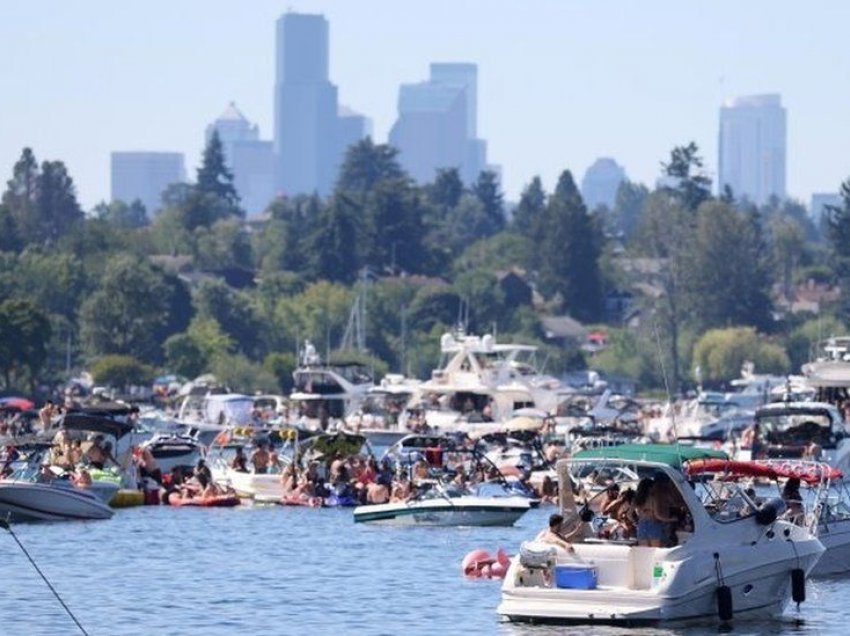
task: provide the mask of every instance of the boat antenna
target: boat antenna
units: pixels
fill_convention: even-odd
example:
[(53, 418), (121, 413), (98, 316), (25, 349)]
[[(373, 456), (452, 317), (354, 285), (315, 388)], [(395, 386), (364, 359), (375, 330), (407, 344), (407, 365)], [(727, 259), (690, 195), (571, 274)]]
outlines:
[(668, 401), (670, 408), (671, 427), (672, 427), (676, 442), (676, 450), (681, 466), (682, 460), (675, 410), (668, 377), (661, 348), (660, 336), (656, 320), (653, 320), (653, 329), (655, 337), (657, 353), (661, 369)]
[(0, 517), (0, 527), (8, 531), (36, 571), (59, 602), (63, 608), (79, 629), (84, 636), (90, 636), (76, 617), (40, 568), (13, 531), (9, 517), (5, 518)]

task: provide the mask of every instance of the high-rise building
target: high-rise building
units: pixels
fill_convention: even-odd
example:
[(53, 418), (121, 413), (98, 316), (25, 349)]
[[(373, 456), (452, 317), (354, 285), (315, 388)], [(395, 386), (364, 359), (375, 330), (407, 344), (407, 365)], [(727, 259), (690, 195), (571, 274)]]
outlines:
[(259, 126), (250, 123), (232, 102), (221, 116), (208, 126), (206, 130), (207, 142), (211, 138), (214, 131), (218, 132), (228, 167), (234, 175), (234, 185), (240, 198), (240, 204), (249, 217), (263, 212), (274, 197), (274, 166), (272, 142), (260, 140)]
[(718, 185), (720, 193), (728, 185), (736, 197), (745, 197), (757, 205), (766, 204), (772, 195), (783, 199), (786, 194), (786, 112), (777, 93), (736, 98), (725, 103), (720, 110)]
[(329, 81), (329, 48), (328, 23), (324, 16), (288, 12), (277, 21), (276, 43), (275, 126), (274, 136), (275, 180), (278, 190), (286, 194), (312, 193), (327, 194), (332, 188), (345, 147), (355, 141), (356, 121), (347, 116), (339, 117), (337, 87)]
[(821, 226), (824, 220), (826, 212), (826, 206), (841, 207), (843, 202), (841, 196), (837, 193), (814, 193), (811, 195), (810, 212), (810, 217), (813, 223), (817, 226)]
[(586, 171), (581, 183), (581, 194), (587, 209), (592, 211), (602, 204), (613, 210), (618, 189), (621, 183), (626, 180), (626, 174), (623, 168), (617, 164), (613, 158), (598, 158)]
[(111, 152), (111, 199), (123, 201), (128, 204), (137, 199), (143, 203), (150, 217), (154, 216), (162, 206), (161, 196), (164, 190), (171, 184), (185, 181), (184, 154), (169, 152)]
[(390, 133), (389, 142), (400, 151), (399, 160), (412, 177), (421, 182), (432, 181), (438, 168), (458, 167), (463, 181), (470, 184), (487, 165), (487, 147), (485, 141), (477, 138), (477, 65), (467, 63), (435, 63), (430, 65), (430, 77), (428, 81), (414, 84), (403, 84), (399, 90), (398, 117)]

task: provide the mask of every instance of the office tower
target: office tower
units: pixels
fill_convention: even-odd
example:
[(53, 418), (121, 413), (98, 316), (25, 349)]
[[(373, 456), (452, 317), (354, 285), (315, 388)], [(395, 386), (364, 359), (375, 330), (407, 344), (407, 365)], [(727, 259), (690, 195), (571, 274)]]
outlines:
[(728, 184), (736, 197), (745, 197), (757, 205), (766, 204), (772, 195), (783, 199), (786, 194), (786, 110), (782, 107), (780, 94), (740, 97), (726, 102), (720, 110), (719, 151), (719, 171), (718, 186), (721, 193)]
[(208, 143), (214, 131), (218, 132), (227, 164), (234, 177), (234, 185), (240, 198), (240, 205), (249, 217), (263, 212), (274, 197), (274, 166), (272, 142), (260, 140), (259, 126), (250, 123), (232, 102), (220, 116), (206, 128), (206, 138)]
[(581, 183), (581, 194), (587, 209), (591, 211), (604, 204), (609, 209), (613, 209), (618, 189), (621, 183), (627, 179), (624, 169), (611, 158), (598, 158), (586, 171)]
[(837, 193), (814, 193), (811, 195), (810, 214), (810, 218), (815, 225), (821, 227), (825, 220), (826, 211), (826, 206), (842, 207), (843, 201), (841, 196)]
[(111, 199), (123, 201), (128, 204), (138, 199), (143, 203), (150, 217), (154, 216), (162, 206), (161, 195), (170, 184), (186, 181), (183, 153), (163, 152), (111, 152)]
[(440, 168), (457, 167), (465, 183), (472, 183), (481, 171), (487, 168), (487, 152), (486, 141), (477, 138), (477, 66), (469, 63), (435, 63), (430, 65), (430, 77), (428, 81), (414, 84), (403, 84), (399, 90), (398, 118), (390, 133), (389, 142), (400, 151), (399, 161), (417, 182), (430, 182)]
[[(349, 116), (338, 117), (338, 100), (337, 87), (329, 81), (328, 21), (323, 16), (288, 12), (277, 21), (276, 43), (275, 128), (274, 138), (275, 176), (278, 191), (288, 195), (317, 192), (321, 195), (327, 195), (332, 189), (345, 147), (356, 140), (357, 122)], [(364, 117), (360, 122), (361, 130), (367, 128)]]
[(339, 166), (344, 159), (345, 154), (349, 147), (366, 137), (372, 135), (372, 124), (371, 120), (363, 115), (356, 112), (346, 106), (340, 105), (338, 109), (337, 118), (336, 143), (337, 143), (337, 165), (334, 172), (337, 173)]

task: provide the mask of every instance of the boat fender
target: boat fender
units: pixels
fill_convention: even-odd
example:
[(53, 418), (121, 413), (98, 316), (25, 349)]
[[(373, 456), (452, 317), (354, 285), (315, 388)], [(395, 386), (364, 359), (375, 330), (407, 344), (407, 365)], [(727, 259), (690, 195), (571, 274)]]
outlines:
[(795, 603), (800, 604), (806, 600), (805, 581), (805, 573), (803, 569), (799, 568), (795, 568), (791, 570), (792, 594), (792, 598)]
[(786, 503), (780, 498), (774, 498), (761, 505), (755, 514), (755, 519), (758, 524), (763, 525), (770, 525), (786, 510)]
[(726, 585), (722, 585), (717, 588), (717, 599), (718, 615), (721, 621), (727, 622), (733, 619), (733, 604), (731, 588)]

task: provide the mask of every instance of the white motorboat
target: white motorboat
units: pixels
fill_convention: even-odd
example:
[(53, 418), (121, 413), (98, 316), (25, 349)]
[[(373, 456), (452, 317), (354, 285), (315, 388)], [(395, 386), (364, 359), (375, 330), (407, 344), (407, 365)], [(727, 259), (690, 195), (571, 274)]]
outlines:
[(373, 447), (389, 447), (411, 432), (407, 426), (409, 413), (406, 409), (413, 396), (417, 394), (421, 382), (398, 374), (387, 374), (381, 381), (380, 385), (369, 388), (364, 399), (356, 412), (345, 418), (345, 429), (350, 432), (364, 435)]
[(360, 523), (365, 522), (392, 525), (435, 526), (511, 526), (530, 509), (531, 503), (528, 498), (519, 496), (485, 497), (468, 494), (463, 490), (447, 485), (438, 484), (418, 498), (402, 502), (393, 502), (385, 504), (357, 506), (354, 510), (354, 521)]
[[(300, 366), (293, 372), (294, 390), (289, 399), (296, 404), (298, 412), (298, 425), (312, 430), (327, 430), (331, 419), (342, 420), (359, 409), (369, 390), (374, 387), (372, 373), (367, 365), (353, 361), (323, 362), (312, 344), (307, 340), (300, 356)], [(290, 419), (294, 424), (293, 415), (290, 412)]]
[(705, 475), (715, 476), (713, 487), (705, 489), (715, 501), (727, 500), (728, 509), (728, 498), (723, 491), (725, 484), (731, 481), (743, 481), (752, 485), (752, 492), (765, 492), (764, 481), (773, 482), (773, 496), (780, 495), (787, 480), (796, 478), (802, 486), (800, 504), (803, 508), (802, 512), (794, 518), (795, 523), (807, 527), (823, 544), (826, 551), (811, 573), (811, 577), (831, 576), (850, 573), (850, 493), (840, 471), (822, 462), (792, 460), (728, 461), (720, 460), (704, 460), (687, 463), (687, 472), (690, 476)]
[(176, 467), (194, 467), (203, 456), (203, 448), (196, 438), (186, 435), (159, 433), (140, 445), (149, 449), (163, 474), (166, 474)]
[[(751, 440), (737, 452), (736, 459), (814, 459), (823, 461), (845, 473), (850, 472), (850, 433), (840, 412), (834, 405), (823, 402), (778, 402), (765, 405), (756, 410)], [(817, 449), (818, 456), (806, 456), (812, 449)]]
[[(513, 621), (642, 624), (691, 619), (728, 620), (735, 618), (772, 616), (783, 611), (790, 599), (804, 596), (805, 576), (811, 572), (824, 551), (823, 545), (805, 528), (776, 518), (782, 504), (776, 501), (725, 519), (716, 511), (709, 511), (678, 469), (660, 461), (646, 461), (644, 451), (638, 446), (631, 460), (623, 451), (618, 458), (595, 457), (560, 461), (558, 467), (561, 483), (567, 483), (571, 471), (591, 467), (612, 473), (623, 466), (643, 477), (665, 476), (675, 488), (690, 519), (690, 531), (678, 530), (676, 547), (653, 547), (638, 545), (631, 540), (608, 540), (591, 535), (589, 523), (587, 538), (572, 545), (572, 550), (537, 541), (525, 544), (519, 554), (513, 558), (504, 581), (498, 613)], [(570, 489), (562, 489), (561, 510), (566, 518), (588, 520), (592, 507), (586, 501), (580, 512)]]

